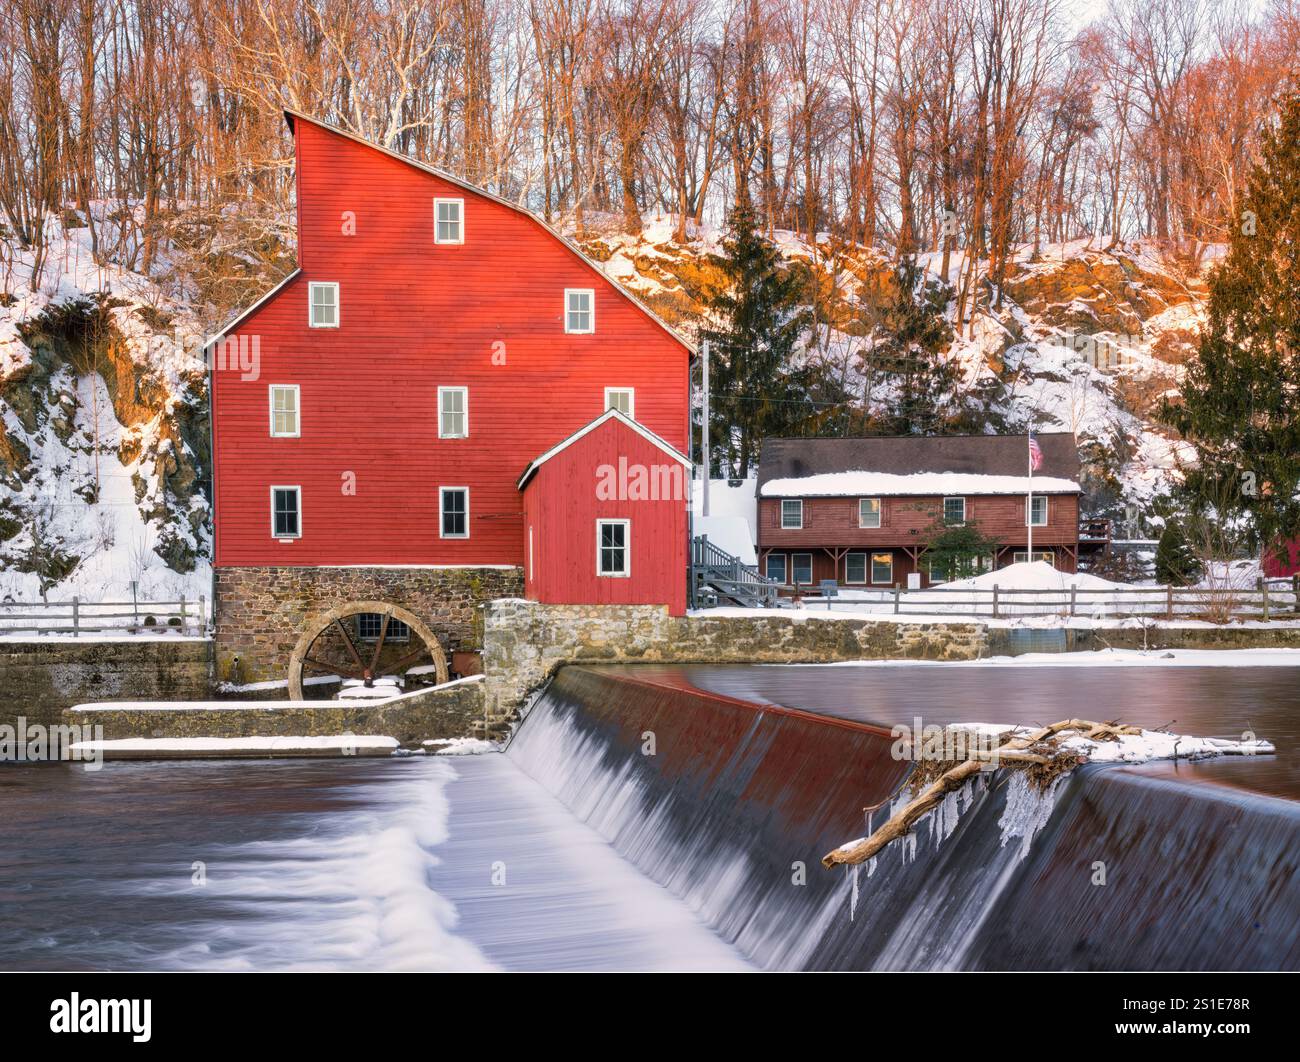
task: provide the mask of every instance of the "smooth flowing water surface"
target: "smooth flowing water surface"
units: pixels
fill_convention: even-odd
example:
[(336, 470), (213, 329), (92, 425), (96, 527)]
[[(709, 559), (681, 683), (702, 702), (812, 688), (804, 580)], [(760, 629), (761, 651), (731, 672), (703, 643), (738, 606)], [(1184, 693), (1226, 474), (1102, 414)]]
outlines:
[[(910, 665), (799, 667), (565, 667), (500, 754), (454, 758), (134, 763), (0, 767), (0, 966), (23, 969), (560, 969), (1300, 969), (1299, 668)], [(1066, 717), (1111, 719), (1232, 738), (1248, 730), (1275, 743), (1277, 755), (1176, 764), (1083, 767), (1040, 795), (1013, 771), (975, 777), (899, 843), (860, 868), (824, 870), (820, 856), (879, 825), (907, 796), (908, 764), (893, 756), (890, 726), (924, 722), (1049, 722)]]
[(1300, 666), (1260, 666), (1098, 665), (1079, 653), (1081, 662), (1016, 666), (969, 663), (888, 663), (841, 665), (646, 665), (620, 669), (622, 673), (677, 683), (746, 700), (798, 708), (822, 714), (889, 727), (922, 719), (925, 725), (980, 722), (1046, 725), (1065, 718), (1112, 720), (1191, 735), (1240, 739), (1247, 732), (1274, 744), (1276, 756), (1226, 757), (1194, 763), (1153, 764), (1143, 770), (1232, 785), (1300, 801)]
[(19, 969), (744, 969), (747, 963), (672, 895), (634, 871), (607, 843), (498, 753), (453, 759), (111, 763), (92, 773), (75, 764), (0, 768), (0, 967)]

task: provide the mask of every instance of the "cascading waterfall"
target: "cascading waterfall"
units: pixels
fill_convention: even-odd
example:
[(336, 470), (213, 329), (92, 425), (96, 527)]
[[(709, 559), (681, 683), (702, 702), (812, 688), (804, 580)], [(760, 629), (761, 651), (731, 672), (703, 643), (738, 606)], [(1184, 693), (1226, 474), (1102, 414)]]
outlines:
[[(1214, 964), (1241, 967), (1296, 967), (1300, 904), (1294, 869), (1300, 805), (1182, 782), (1153, 780), (1130, 768), (1084, 767), (1039, 795), (1017, 771), (979, 775), (914, 830), (863, 867), (829, 871), (820, 866), (820, 855), (883, 822), (900, 795), (910, 765), (891, 756), (892, 738), (883, 728), (705, 693), (658, 673), (652, 681), (578, 666), (561, 670), (519, 728), (506, 754), (650, 878), (686, 901), (720, 936), (767, 969), (1170, 968)], [(1112, 868), (1108, 885), (1091, 885), (1098, 861)]]

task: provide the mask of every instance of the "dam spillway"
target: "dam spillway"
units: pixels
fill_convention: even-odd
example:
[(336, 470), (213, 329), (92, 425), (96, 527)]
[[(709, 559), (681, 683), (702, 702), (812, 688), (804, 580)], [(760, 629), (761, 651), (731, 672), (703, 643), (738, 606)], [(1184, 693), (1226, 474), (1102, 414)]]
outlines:
[(674, 668), (563, 668), (523, 721), (505, 754), (646, 875), (691, 906), (716, 933), (763, 969), (1293, 969), (1300, 965), (1300, 888), (1296, 881), (1300, 803), (1177, 775), (1168, 765), (1084, 766), (1039, 795), (1015, 772), (979, 776), (918, 825), (915, 832), (862, 867), (828, 872), (818, 862), (823, 853), (883, 822), (904, 786), (911, 765), (892, 757), (886, 727), (701, 690)]

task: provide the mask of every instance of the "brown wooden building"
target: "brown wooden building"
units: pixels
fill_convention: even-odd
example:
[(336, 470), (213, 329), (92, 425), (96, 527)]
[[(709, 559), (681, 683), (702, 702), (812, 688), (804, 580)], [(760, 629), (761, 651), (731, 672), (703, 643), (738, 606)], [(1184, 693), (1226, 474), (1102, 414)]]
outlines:
[(757, 486), (759, 564), (764, 573), (788, 585), (815, 585), (832, 578), (843, 586), (881, 587), (908, 586), (908, 575), (919, 571), (922, 586), (943, 581), (946, 573), (930, 571), (924, 552), (931, 539), (946, 527), (968, 522), (998, 545), (977, 567), (985, 571), (1028, 559), (1029, 525), (1032, 519), (1033, 558), (1075, 572), (1079, 545), (1079, 460), (1073, 435), (1063, 433), (1035, 435), (1043, 459), (1030, 480), (1027, 436), (888, 437), (841, 439), (771, 439), (763, 444)]

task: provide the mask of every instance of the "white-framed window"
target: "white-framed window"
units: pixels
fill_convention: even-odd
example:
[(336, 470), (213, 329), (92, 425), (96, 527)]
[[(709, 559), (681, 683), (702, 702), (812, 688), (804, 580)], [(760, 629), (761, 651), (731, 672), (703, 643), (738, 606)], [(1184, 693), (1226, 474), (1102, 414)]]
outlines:
[(565, 289), (565, 332), (572, 334), (587, 334), (595, 332), (594, 309), (594, 289)]
[(464, 240), (464, 200), (456, 198), (435, 198), (434, 203), (435, 233), (435, 244), (462, 244)]
[(880, 528), (882, 521), (882, 504), (880, 498), (860, 498), (858, 504), (858, 520), (860, 528)]
[(797, 585), (807, 585), (812, 583), (812, 553), (795, 553), (791, 555), (792, 582)]
[(871, 583), (876, 584), (892, 584), (894, 580), (893, 575), (893, 552), (873, 552), (871, 556)]
[(300, 416), (299, 412), (300, 396), (300, 385), (270, 385), (269, 390), (270, 431), (271, 437), (300, 437)]
[(604, 392), (605, 399), (604, 404), (605, 410), (616, 409), (630, 419), (635, 419), (635, 396), (633, 388), (605, 387)]
[(630, 519), (598, 519), (596, 522), (597, 542), (596, 571), (598, 576), (609, 577), (630, 577)]
[(1044, 495), (1030, 495), (1027, 502), (1026, 522), (1028, 526), (1046, 526), (1048, 522), (1048, 497)]
[(765, 568), (766, 577), (782, 584), (786, 583), (786, 555), (782, 553), (771, 553), (766, 556)]
[(469, 487), (440, 487), (440, 538), (469, 538)]
[(845, 558), (845, 582), (851, 584), (865, 584), (867, 580), (867, 554), (863, 552), (849, 552)]
[(410, 642), (410, 628), (406, 623), (390, 616), (386, 630), (384, 626), (384, 616), (379, 613), (361, 613), (356, 618), (356, 634), (359, 640), (367, 642), (377, 642), (382, 631), (385, 642)]
[(780, 525), (782, 529), (801, 529), (803, 525), (803, 499), (782, 499), (781, 504)]
[(270, 487), (271, 507), (271, 529), (273, 537), (279, 539), (299, 539), (302, 533), (301, 488), (297, 486), (274, 485)]
[(464, 387), (438, 387), (438, 433), (440, 438), (465, 438), (469, 436), (468, 421), (468, 389)]
[(340, 319), (339, 283), (311, 282), (309, 286), (309, 326), (317, 328), (338, 328)]
[(1015, 551), (1013, 554), (1013, 559), (1015, 563), (1023, 563), (1032, 559), (1034, 561), (1043, 561), (1055, 567), (1056, 559), (1054, 551), (1034, 551), (1031, 558), (1030, 554), (1026, 551)]
[(964, 524), (966, 520), (966, 499), (962, 497), (944, 497), (943, 502), (943, 522), (947, 525), (957, 525)]

